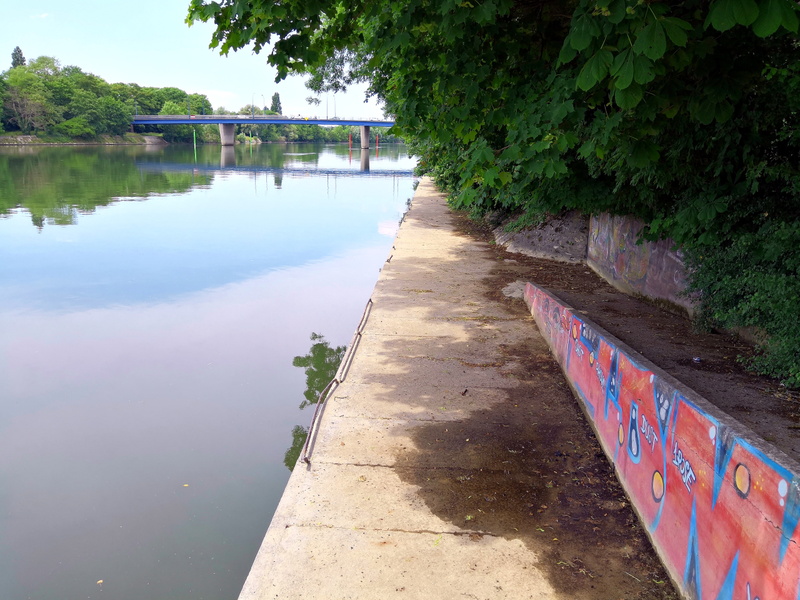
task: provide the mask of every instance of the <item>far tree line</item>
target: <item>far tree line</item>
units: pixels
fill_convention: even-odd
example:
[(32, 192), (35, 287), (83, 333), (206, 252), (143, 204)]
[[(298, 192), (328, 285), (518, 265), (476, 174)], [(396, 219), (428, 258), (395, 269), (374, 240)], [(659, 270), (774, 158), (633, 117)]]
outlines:
[[(188, 93), (175, 87), (156, 88), (123, 83), (110, 83), (76, 66), (62, 66), (56, 58), (44, 56), (28, 61), (20, 48), (16, 46), (11, 55), (11, 67), (0, 74), (0, 133), (35, 135), (56, 141), (60, 139), (78, 139), (90, 141), (104, 135), (119, 136), (131, 131), (131, 116), (137, 114), (238, 114), (257, 115), (282, 114), (280, 95), (274, 92), (269, 108), (247, 105), (235, 112), (221, 108), (215, 109), (205, 95)], [(358, 139), (359, 129), (342, 126), (330, 128), (303, 124), (281, 125), (244, 125), (237, 125), (239, 141), (301, 141), (346, 142), (349, 136)], [(218, 126), (210, 124), (193, 125), (135, 126), (134, 132), (159, 135), (169, 142), (197, 142), (214, 143), (219, 141)]]

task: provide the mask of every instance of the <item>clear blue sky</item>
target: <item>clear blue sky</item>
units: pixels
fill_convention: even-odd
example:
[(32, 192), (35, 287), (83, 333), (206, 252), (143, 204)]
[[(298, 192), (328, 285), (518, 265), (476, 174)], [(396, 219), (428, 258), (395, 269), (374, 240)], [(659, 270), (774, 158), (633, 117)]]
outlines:
[[(110, 0), (25, 0), (3, 2), (3, 31), (0, 35), (0, 72), (10, 68), (12, 50), (18, 45), (28, 60), (44, 55), (55, 57), (63, 66), (74, 65), (111, 83), (135, 83), (143, 86), (180, 88), (189, 93), (206, 94), (215, 108), (223, 107), (234, 111), (249, 103), (269, 105), (272, 94), (277, 91), (280, 95), (284, 114), (326, 117), (326, 96), (319, 106), (309, 105), (304, 99), (311, 95), (300, 77), (292, 77), (278, 84), (274, 82), (276, 71), (268, 66), (266, 50), (257, 56), (248, 48), (224, 57), (209, 48), (213, 26), (197, 22), (190, 28), (185, 22), (189, 0), (138, 0), (134, 2), (121, 2)], [(370, 118), (382, 118), (382, 110), (374, 101), (364, 104), (364, 87), (327, 97), (327, 116)]]

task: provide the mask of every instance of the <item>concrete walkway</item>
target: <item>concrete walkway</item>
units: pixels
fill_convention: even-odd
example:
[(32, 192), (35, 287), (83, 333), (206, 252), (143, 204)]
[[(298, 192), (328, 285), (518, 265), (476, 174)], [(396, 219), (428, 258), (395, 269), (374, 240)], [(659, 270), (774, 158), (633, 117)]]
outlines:
[[(491, 286), (499, 265), (486, 245), (456, 231), (456, 220), (430, 182), (423, 179), (372, 296), (373, 305), (349, 371), (324, 408), (308, 465), (297, 463), (242, 592), (240, 599), (384, 599), (391, 598), (482, 599), (615, 598), (652, 597), (642, 588), (623, 588), (650, 578), (631, 564), (612, 576), (614, 556), (623, 561), (644, 550), (640, 539), (609, 544), (584, 537), (579, 527), (570, 544), (569, 523), (592, 522), (597, 532), (604, 517), (570, 512), (583, 493), (559, 491), (560, 481), (588, 481), (589, 504), (625, 524), (624, 500), (596, 499), (600, 479), (609, 477), (582, 462), (591, 450), (570, 457), (568, 450), (590, 437), (575, 403), (521, 299), (503, 301)], [(552, 407), (570, 404), (568, 416), (555, 410), (550, 418), (536, 414), (537, 407)], [(594, 563), (581, 552), (583, 546), (598, 547)], [(519, 307), (510, 313), (507, 302)]]

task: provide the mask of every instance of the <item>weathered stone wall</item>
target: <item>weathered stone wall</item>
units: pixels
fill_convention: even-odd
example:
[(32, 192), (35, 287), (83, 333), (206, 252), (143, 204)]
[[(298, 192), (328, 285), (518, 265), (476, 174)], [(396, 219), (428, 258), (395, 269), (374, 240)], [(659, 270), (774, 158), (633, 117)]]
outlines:
[(637, 237), (643, 226), (642, 222), (632, 218), (601, 214), (591, 216), (587, 254), (587, 264), (594, 270), (618, 289), (627, 293), (639, 294), (655, 299), (665, 300), (682, 308), (693, 314), (693, 302), (683, 294), (686, 284), (686, 270), (681, 252), (674, 249), (671, 240), (637, 243)]

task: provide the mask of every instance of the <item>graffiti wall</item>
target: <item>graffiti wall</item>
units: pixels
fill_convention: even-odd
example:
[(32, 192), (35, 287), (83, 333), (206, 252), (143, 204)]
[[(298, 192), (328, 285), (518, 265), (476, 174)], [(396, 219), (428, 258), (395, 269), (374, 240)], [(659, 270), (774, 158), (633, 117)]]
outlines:
[(629, 293), (634, 292), (653, 298), (664, 299), (692, 311), (692, 302), (682, 294), (686, 284), (686, 274), (683, 259), (679, 250), (673, 250), (671, 241), (667, 240), (637, 244), (637, 237), (642, 227), (642, 222), (631, 218), (601, 214), (591, 216), (587, 256), (587, 263), (613, 285)]
[(701, 398), (542, 289), (528, 283), (524, 297), (538, 325), (576, 393), (583, 408), (662, 559), (686, 597), (701, 600), (800, 600), (800, 549), (797, 526), (800, 515), (799, 466)]

